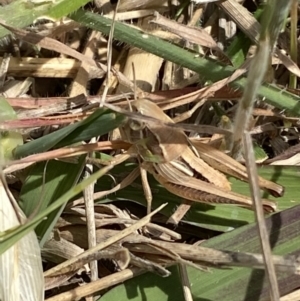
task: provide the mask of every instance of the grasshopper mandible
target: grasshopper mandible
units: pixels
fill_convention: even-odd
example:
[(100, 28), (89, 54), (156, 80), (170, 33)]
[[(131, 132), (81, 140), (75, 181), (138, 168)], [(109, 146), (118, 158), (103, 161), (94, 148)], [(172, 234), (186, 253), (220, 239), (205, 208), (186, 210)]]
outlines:
[[(170, 192), (185, 199), (196, 202), (215, 204), (231, 204), (252, 209), (252, 198), (231, 191), (230, 183), (225, 175), (231, 175), (244, 181), (248, 180), (247, 170), (244, 166), (222, 152), (202, 143), (198, 142), (194, 143), (189, 140), (184, 131), (174, 127), (169, 126), (165, 126), (152, 120), (146, 121), (129, 120), (120, 130), (123, 139), (133, 144), (131, 151), (136, 153), (140, 159), (142, 169), (152, 174), (156, 180)], [(166, 123), (173, 123), (172, 119), (165, 114), (158, 106), (149, 100), (145, 99), (141, 99), (130, 102), (130, 104), (133, 110), (144, 116), (154, 117)], [(259, 184), (261, 188), (269, 191), (273, 196), (281, 196), (283, 193), (283, 187), (275, 183), (259, 177)], [(265, 212), (274, 212), (276, 209), (276, 203), (267, 199), (263, 199), (262, 201)], [(146, 197), (148, 205), (147, 207), (148, 213), (151, 209), (151, 195)], [(144, 189), (144, 191), (149, 191), (149, 189)]]

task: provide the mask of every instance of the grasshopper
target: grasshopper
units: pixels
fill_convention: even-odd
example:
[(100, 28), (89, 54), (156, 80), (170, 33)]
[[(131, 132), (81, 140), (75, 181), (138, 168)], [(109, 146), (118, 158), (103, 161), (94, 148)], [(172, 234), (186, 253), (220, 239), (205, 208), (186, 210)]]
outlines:
[[(156, 180), (170, 192), (187, 200), (194, 202), (217, 204), (231, 204), (251, 209), (253, 204), (251, 198), (231, 191), (230, 183), (225, 174), (233, 176), (244, 181), (248, 180), (247, 171), (245, 167), (224, 153), (208, 145), (199, 142), (192, 142), (181, 129), (155, 122), (152, 118), (147, 121), (129, 119), (126, 124), (120, 129), (122, 138), (133, 145), (129, 151), (137, 154), (141, 163), (141, 172), (146, 171), (153, 175)], [(169, 124), (173, 123), (172, 119), (165, 114), (158, 106), (149, 100), (145, 99), (141, 99), (130, 102), (131, 106), (134, 111), (144, 116), (154, 117), (163, 122)], [(275, 183), (259, 177), (259, 186), (268, 191), (275, 196), (282, 196), (283, 192), (283, 187)], [(267, 199), (263, 199), (262, 202), (265, 212), (272, 212), (276, 211), (276, 203)], [(146, 195), (147, 203), (147, 211), (151, 212), (151, 195)], [(148, 194), (152, 192), (145, 186), (144, 191)], [(142, 176), (142, 183), (145, 183)]]

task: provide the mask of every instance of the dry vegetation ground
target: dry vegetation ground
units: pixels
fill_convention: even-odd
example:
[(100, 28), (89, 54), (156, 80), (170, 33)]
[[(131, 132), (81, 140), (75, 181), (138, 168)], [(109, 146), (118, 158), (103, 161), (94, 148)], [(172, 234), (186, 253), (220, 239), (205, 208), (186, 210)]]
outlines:
[[(273, 260), (277, 273), (279, 291), (283, 301), (299, 300), (299, 268), (295, 257), (279, 257), (299, 254), (299, 194), (298, 190), (299, 140), (298, 41), (298, 2), (293, 0), (288, 17), (279, 29), (272, 22), (267, 26), (262, 19), (264, 4), (257, 0), (227, 0), (201, 5), (190, 1), (122, 0), (118, 5), (114, 32), (109, 25), (118, 1), (93, 0), (70, 16), (72, 9), (59, 19), (53, 17), (60, 2), (68, 8), (67, 0), (48, 1), (16, 0), (25, 13), (21, 19), (12, 1), (0, 1), (0, 38), (0, 85), (2, 96), (16, 112), (16, 116), (4, 107), (0, 107), (1, 145), (1, 162), (8, 187), (2, 190), (1, 203), (5, 212), (13, 200), (7, 196), (9, 189), (27, 216), (4, 225), (1, 231), (47, 216), (35, 230), (41, 242), (46, 300), (92, 300), (93, 296), (102, 296), (99, 300), (183, 300), (217, 300), (223, 293), (226, 300), (276, 300), (277, 283), (271, 280), (273, 295), (268, 293), (267, 278), (259, 269), (217, 269), (209, 267), (238, 265), (264, 268), (259, 241), (270, 241), (271, 248), (275, 250)], [(116, 160), (143, 137), (124, 139), (117, 127), (124, 125), (124, 112), (130, 100), (146, 98), (155, 103), (176, 123), (184, 124), (180, 128), (160, 124), (166, 137), (184, 129), (199, 152), (202, 143), (211, 147), (202, 151), (217, 158), (216, 164), (224, 167), (222, 171), (231, 169), (234, 163), (219, 153), (213, 155), (214, 149), (227, 153), (243, 164), (252, 158), (243, 153), (241, 138), (237, 133), (232, 142), (230, 132), (246, 128), (251, 134), (260, 175), (275, 183), (261, 184), (270, 192), (262, 197), (274, 201), (274, 195), (282, 196), (281, 187), (285, 185), (285, 195), (270, 205), (267, 200), (263, 209), (280, 211), (267, 220), (266, 227), (270, 233), (269, 239), (259, 236), (254, 223), (255, 214), (244, 208), (225, 205), (197, 204), (181, 198), (179, 193), (171, 194), (166, 184), (149, 178), (153, 196), (152, 210), (167, 202), (169, 204), (150, 219), (144, 219), (146, 202), (138, 172), (137, 158), (130, 158), (112, 170), (107, 160)], [(20, 264), (22, 258), (12, 261), (2, 256), (0, 299), (5, 300), (5, 270)], [(148, 135), (153, 138), (151, 122), (131, 113), (135, 123), (130, 123), (130, 129), (148, 130)], [(231, 178), (233, 191), (248, 196), (249, 186)], [(262, 52), (274, 43), (274, 52), (265, 51), (265, 60), (253, 62), (259, 44)], [(238, 102), (251, 101), (242, 119), (237, 119)], [(263, 77), (244, 80), (252, 60), (253, 69)], [(41, 259), (26, 249), (34, 238), (18, 249), (29, 258)], [(104, 102), (114, 106), (115, 112), (99, 108)], [(161, 114), (154, 110), (144, 114), (159, 119)], [(16, 17), (5, 19), (11, 5)], [(279, 21), (280, 4), (277, 14), (270, 9), (269, 14)], [(225, 202), (219, 196), (213, 198), (213, 204)], [(178, 270), (173, 267), (171, 276), (167, 267), (178, 263)], [(200, 173), (193, 178), (204, 179), (206, 175)], [(145, 159), (141, 150), (138, 158), (140, 162)], [(229, 153), (233, 142), (236, 152)], [(79, 181), (83, 186), (72, 190)], [(119, 283), (132, 278), (125, 286)], [(93, 172), (99, 172), (94, 178), (90, 177)], [(9, 30), (11, 35), (5, 35), (4, 30)], [(201, 240), (209, 241), (199, 246)], [(88, 249), (84, 256), (77, 256)]]

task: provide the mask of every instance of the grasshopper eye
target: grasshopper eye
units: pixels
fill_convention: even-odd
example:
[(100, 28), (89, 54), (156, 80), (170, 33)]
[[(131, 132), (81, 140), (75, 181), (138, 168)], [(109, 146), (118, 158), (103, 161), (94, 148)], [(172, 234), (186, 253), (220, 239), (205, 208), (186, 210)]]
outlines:
[(129, 125), (132, 130), (135, 131), (140, 131), (144, 129), (145, 128), (145, 124), (144, 122), (136, 121), (131, 121)]

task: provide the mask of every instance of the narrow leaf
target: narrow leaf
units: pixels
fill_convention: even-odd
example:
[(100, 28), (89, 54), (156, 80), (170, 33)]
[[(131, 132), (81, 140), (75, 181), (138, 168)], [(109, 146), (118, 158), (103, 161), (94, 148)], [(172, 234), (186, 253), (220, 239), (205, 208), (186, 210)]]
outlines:
[(18, 147), (16, 149), (14, 154), (16, 158), (24, 157), (32, 154), (46, 151), (52, 148), (57, 148), (69, 145), (86, 140), (88, 140), (93, 137), (105, 134), (114, 129), (122, 123), (124, 118), (121, 114), (113, 113), (109, 110), (105, 109), (99, 109), (87, 118), (79, 122), (70, 125), (52, 133)]
[(0, 232), (0, 255), (2, 254), (28, 233), (29, 233), (44, 219), (52, 212), (60, 207), (73, 197), (82, 192), (85, 187), (96, 181), (110, 170), (112, 166), (106, 166), (90, 176), (90, 177), (84, 180), (72, 188), (48, 207), (45, 210), (29, 220), (23, 225), (13, 229), (4, 232)]

